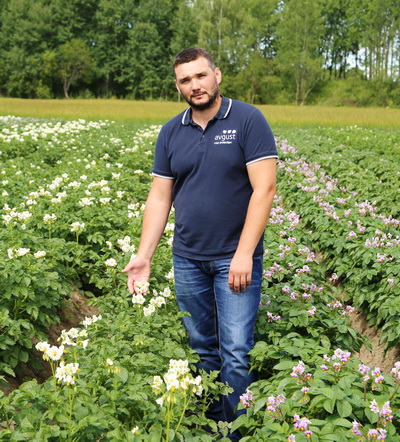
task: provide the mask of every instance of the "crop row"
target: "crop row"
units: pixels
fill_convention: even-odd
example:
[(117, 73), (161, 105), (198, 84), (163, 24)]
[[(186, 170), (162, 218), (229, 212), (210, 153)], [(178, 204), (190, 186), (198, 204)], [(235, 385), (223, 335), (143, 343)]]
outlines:
[(297, 130), (295, 134), (287, 133), (292, 145), (295, 145), (299, 154), (313, 162), (321, 165), (325, 173), (338, 180), (340, 187), (352, 192), (357, 192), (357, 199), (361, 202), (367, 200), (375, 203), (378, 212), (389, 214), (396, 218), (400, 218), (400, 202), (399, 198), (400, 186), (400, 135), (398, 130), (368, 129), (354, 126), (339, 129), (325, 128), (302, 130)]
[(150, 136), (154, 136), (154, 128), (136, 133), (126, 132), (127, 141), (114, 137), (109, 123), (40, 121), (9, 118), (2, 131), (1, 164), (0, 168), (2, 189), (0, 199), (2, 226), (0, 232), (1, 245), (0, 258), (3, 271), (1, 275), (2, 299), (0, 313), (4, 331), (0, 343), (1, 368), (11, 375), (19, 360), (27, 362), (32, 342), (32, 337), (46, 330), (50, 324), (58, 320), (57, 311), (61, 301), (67, 298), (73, 286), (89, 290), (103, 289), (105, 269), (104, 262), (114, 254), (120, 253), (119, 261), (124, 258), (129, 248), (124, 242), (126, 231), (136, 235), (140, 227), (138, 218), (148, 183), (147, 174), (140, 168), (146, 164), (147, 154), (135, 154)]
[[(400, 256), (400, 217), (396, 218), (393, 214), (398, 212), (400, 175), (395, 157), (399, 155), (395, 148), (381, 161), (372, 162), (372, 157), (377, 153), (359, 146), (359, 133), (362, 129), (357, 129), (358, 137), (348, 140), (345, 154), (339, 154), (333, 147), (336, 133), (330, 132), (330, 141), (325, 145), (321, 139), (309, 134), (292, 143), (282, 139), (280, 144), (282, 155), (280, 166), (281, 176), (279, 183), (279, 190), (286, 204), (298, 211), (307, 228), (312, 232), (310, 238), (314, 248), (323, 254), (323, 265), (326, 271), (337, 276), (336, 284), (340, 284), (348, 299), (365, 312), (370, 323), (381, 328), (382, 338), (388, 347), (400, 344), (400, 304), (399, 300), (400, 288), (400, 270), (398, 263)], [(363, 162), (370, 161), (369, 173), (353, 163), (355, 155), (358, 159), (363, 156)], [(384, 160), (384, 172), (378, 173)], [(339, 139), (344, 135), (339, 131)]]

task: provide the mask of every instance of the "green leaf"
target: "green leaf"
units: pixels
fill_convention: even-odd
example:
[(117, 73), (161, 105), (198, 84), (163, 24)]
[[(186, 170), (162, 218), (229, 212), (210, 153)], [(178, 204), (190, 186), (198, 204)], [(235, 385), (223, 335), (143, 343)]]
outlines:
[(331, 413), (333, 413), (335, 406), (335, 400), (330, 399), (326, 399), (323, 404), (324, 409), (328, 412)]
[(352, 423), (346, 419), (340, 418), (336, 419), (333, 422), (334, 425), (347, 428), (352, 428)]
[(345, 376), (339, 379), (338, 386), (344, 390), (350, 389), (355, 379), (355, 376), (353, 375), (348, 375), (350, 376)]
[(315, 407), (322, 401), (326, 400), (326, 397), (322, 395), (317, 395), (319, 396), (316, 396), (312, 399), (310, 404), (310, 408), (314, 408)]
[(255, 413), (256, 413), (262, 408), (266, 406), (266, 399), (264, 398), (257, 400), (253, 408), (254, 412)]
[(281, 361), (281, 362), (274, 366), (273, 369), (281, 371), (287, 370), (291, 370), (295, 365), (294, 361)]
[(30, 433), (31, 432), (35, 430), (35, 428), (31, 421), (27, 418), (29, 417), (25, 417), (21, 422), (21, 428), (25, 431)]
[(15, 373), (10, 366), (6, 365), (3, 365), (1, 368), (1, 370), (5, 372), (5, 373), (10, 375), (14, 377), (15, 377)]
[(121, 381), (124, 385), (127, 382), (129, 374), (127, 369), (123, 367), (120, 367), (120, 371), (117, 374), (117, 376)]
[(321, 442), (326, 441), (336, 441), (341, 442), (342, 440), (341, 436), (333, 434), (327, 434), (319, 437), (321, 438), (319, 439)]
[(344, 400), (339, 400), (336, 405), (339, 415), (343, 418), (350, 416), (352, 412), (352, 407), (348, 401)]
[(335, 399), (335, 393), (333, 389), (326, 387), (327, 388), (322, 388), (319, 390), (320, 394), (321, 394), (330, 399)]

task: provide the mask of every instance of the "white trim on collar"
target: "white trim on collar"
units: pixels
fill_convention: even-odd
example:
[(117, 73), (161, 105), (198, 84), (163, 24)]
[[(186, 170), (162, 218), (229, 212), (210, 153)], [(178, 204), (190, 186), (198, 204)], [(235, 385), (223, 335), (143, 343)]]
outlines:
[(229, 98), (229, 103), (228, 108), (224, 116), (223, 117), (224, 120), (228, 115), (232, 106), (232, 99)]
[(185, 121), (188, 111), (189, 113), (190, 108), (189, 108), (184, 112), (181, 122), (184, 126), (185, 125)]
[[(191, 107), (187, 108), (183, 114), (181, 121), (181, 124), (185, 125), (190, 123), (188, 122), (190, 121), (186, 122), (188, 112), (192, 109), (190, 108)], [(221, 117), (218, 118), (223, 119), (225, 119), (228, 115), (231, 109), (232, 105), (232, 99), (230, 98), (228, 98), (229, 103), (225, 114)]]

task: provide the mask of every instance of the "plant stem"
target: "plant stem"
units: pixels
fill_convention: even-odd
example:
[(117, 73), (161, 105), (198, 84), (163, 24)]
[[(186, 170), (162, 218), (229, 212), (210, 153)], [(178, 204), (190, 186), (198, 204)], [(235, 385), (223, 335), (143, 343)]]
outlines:
[(396, 382), (396, 387), (394, 391), (390, 397), (389, 400), (391, 401), (396, 395), (398, 391), (400, 384)]
[(168, 442), (169, 440), (169, 431), (170, 427), (171, 413), (171, 403), (172, 402), (168, 401), (167, 414), (167, 418), (166, 433), (166, 437), (165, 442)]
[(69, 410), (69, 414), (70, 420), (72, 423), (72, 402), (73, 404), (71, 390), (72, 389), (68, 388), (69, 402), (70, 407)]
[(175, 432), (177, 432), (180, 425), (184, 416), (186, 410), (187, 404), (187, 396), (186, 391), (185, 389), (184, 400), (184, 404), (182, 412), (179, 420), (177, 425), (175, 429)]
[(69, 405), (69, 420), (70, 434), (73, 434), (73, 422), (72, 418), (73, 404), (73, 398), (71, 390), (72, 386), (68, 386), (67, 389), (68, 387)]

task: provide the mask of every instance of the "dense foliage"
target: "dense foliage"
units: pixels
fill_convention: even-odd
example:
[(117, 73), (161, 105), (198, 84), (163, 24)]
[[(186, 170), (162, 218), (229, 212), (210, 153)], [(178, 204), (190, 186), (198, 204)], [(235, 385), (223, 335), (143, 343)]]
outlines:
[(338, 281), (345, 289), (348, 297), (366, 312), (370, 323), (382, 327), (382, 336), (388, 347), (400, 344), (399, 264), (400, 254), (400, 209), (399, 200), (400, 178), (400, 139), (398, 131), (368, 130), (356, 127), (344, 129), (320, 129), (316, 131), (298, 131), (294, 146), (287, 151), (283, 145), (284, 160), (281, 164), (284, 176), (280, 184), (280, 190), (288, 204), (298, 212), (306, 225), (312, 232), (311, 237), (315, 248), (324, 254), (324, 266), (327, 271), (336, 275)]
[[(203, 413), (209, 400), (229, 389), (217, 381), (217, 374), (194, 373), (197, 355), (191, 350), (175, 303), (170, 249), (173, 232), (173, 211), (155, 257), (150, 287), (143, 286), (143, 295), (129, 296), (121, 269), (135, 252), (140, 232), (143, 204), (149, 188), (154, 141), (159, 127), (124, 126), (111, 122), (41, 120), (4, 117), (0, 121), (2, 189), (0, 199), (2, 226), (0, 230), (1, 294), (0, 366), (4, 377), (18, 371), (20, 362), (34, 363), (34, 355), (50, 365), (53, 375), (42, 386), (32, 379), (6, 397), (0, 393), (0, 439), (46, 441), (106, 440), (149, 441), (211, 441), (230, 432), (228, 424), (209, 422)], [(367, 136), (374, 140), (385, 136), (391, 156), (398, 158), (398, 132), (353, 130), (281, 131), (279, 187), (265, 238), (263, 294), (256, 331), (257, 342), (251, 353), (253, 367), (260, 377), (243, 396), (240, 406), (247, 412), (231, 426), (240, 430), (244, 440), (310, 441), (379, 440), (397, 441), (400, 428), (400, 361), (389, 374), (361, 364), (350, 355), (362, 345), (363, 337), (349, 325), (348, 317), (355, 309), (343, 299), (343, 283), (355, 302), (373, 314), (380, 303), (391, 302), (390, 316), (379, 313), (391, 345), (399, 342), (390, 335), (398, 324), (393, 300), (398, 296), (399, 278), (394, 262), (397, 250), (386, 242), (399, 240), (397, 218), (385, 214), (389, 199), (377, 192), (377, 204), (358, 204), (356, 189), (363, 199), (372, 197), (356, 169), (378, 146), (360, 151), (351, 146), (362, 146)], [(79, 327), (63, 331), (58, 342), (47, 342), (45, 333), (49, 324), (56, 322), (59, 309), (73, 285), (92, 298), (101, 314), (85, 319)], [(379, 227), (378, 241), (386, 241), (379, 250), (385, 258), (383, 266), (363, 242)], [(356, 173), (342, 175), (329, 158), (345, 146), (347, 154), (343, 162)], [(390, 167), (380, 169), (375, 161), (367, 181), (393, 179)], [(364, 279), (376, 285), (357, 285), (357, 274), (368, 272)], [(378, 284), (381, 290), (375, 302), (362, 303), (363, 296), (375, 297)], [(347, 216), (334, 203), (339, 191), (338, 205), (346, 204)], [(297, 149), (282, 136), (296, 140)], [(349, 236), (345, 227), (358, 233)], [(338, 183), (343, 180), (348, 189)]]
[(28, 98), (79, 97), (125, 97), (139, 99), (177, 99), (170, 65), (174, 55), (184, 48), (194, 45), (204, 46), (213, 53), (224, 74), (223, 91), (233, 97), (254, 103), (315, 103), (333, 105), (400, 106), (399, 73), (400, 20), (397, 0), (284, 0), (190, 0), (1, 0), (0, 5), (0, 92), (6, 96)]

